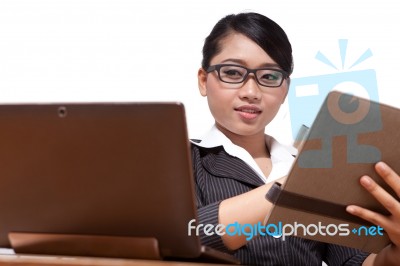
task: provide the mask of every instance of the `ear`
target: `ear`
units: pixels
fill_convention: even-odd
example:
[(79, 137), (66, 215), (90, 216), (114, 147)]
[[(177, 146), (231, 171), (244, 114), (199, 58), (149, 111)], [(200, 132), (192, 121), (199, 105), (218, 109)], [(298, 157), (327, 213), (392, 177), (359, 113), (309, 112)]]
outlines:
[(206, 86), (207, 82), (207, 75), (206, 71), (202, 68), (201, 67), (198, 71), (198, 85), (200, 93), (203, 96), (207, 96), (207, 90)]

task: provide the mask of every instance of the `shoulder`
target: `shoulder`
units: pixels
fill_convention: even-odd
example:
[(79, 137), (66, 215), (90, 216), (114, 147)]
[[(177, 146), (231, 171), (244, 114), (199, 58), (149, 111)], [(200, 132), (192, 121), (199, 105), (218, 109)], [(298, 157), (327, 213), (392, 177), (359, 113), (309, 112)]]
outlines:
[(223, 146), (209, 147), (205, 147), (198, 145), (201, 141), (202, 140), (192, 139), (191, 140), (191, 148), (192, 154), (194, 158), (193, 159), (205, 157), (205, 156), (213, 154), (214, 155), (218, 154), (223, 153), (225, 154)]

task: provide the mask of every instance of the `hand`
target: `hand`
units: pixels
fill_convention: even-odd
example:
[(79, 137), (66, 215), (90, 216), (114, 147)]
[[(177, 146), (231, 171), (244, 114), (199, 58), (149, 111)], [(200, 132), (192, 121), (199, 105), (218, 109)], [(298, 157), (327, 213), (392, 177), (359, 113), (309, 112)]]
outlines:
[(382, 227), (386, 232), (392, 243), (391, 247), (386, 248), (384, 253), (390, 257), (395, 258), (395, 257), (400, 258), (400, 182), (400, 178), (398, 174), (392, 170), (389, 166), (382, 162), (380, 162), (375, 165), (375, 170), (390, 187), (395, 191), (397, 198), (396, 198), (391, 195), (368, 176), (361, 177), (360, 181), (361, 185), (385, 207), (391, 215), (386, 216), (358, 206), (353, 205), (347, 206), (347, 211), (352, 214), (364, 219), (374, 224)]

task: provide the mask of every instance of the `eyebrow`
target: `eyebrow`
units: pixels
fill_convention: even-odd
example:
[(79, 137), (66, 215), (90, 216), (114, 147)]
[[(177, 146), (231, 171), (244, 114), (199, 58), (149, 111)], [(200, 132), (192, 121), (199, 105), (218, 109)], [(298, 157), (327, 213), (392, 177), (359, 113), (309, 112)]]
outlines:
[[(244, 60), (233, 58), (230, 58), (226, 59), (220, 62), (223, 63), (227, 63), (231, 62), (246, 66), (246, 62)], [(272, 67), (279, 68), (280, 70), (280, 66), (278, 64), (274, 63), (265, 63), (260, 66), (261, 67)]]

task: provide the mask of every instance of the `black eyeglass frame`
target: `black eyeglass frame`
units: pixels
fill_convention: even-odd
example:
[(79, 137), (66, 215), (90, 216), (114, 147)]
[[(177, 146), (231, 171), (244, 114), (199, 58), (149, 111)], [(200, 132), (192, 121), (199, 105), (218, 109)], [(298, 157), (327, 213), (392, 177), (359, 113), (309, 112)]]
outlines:
[[(239, 84), (244, 82), (247, 78), (250, 73), (254, 74), (255, 79), (259, 85), (266, 87), (272, 87), (272, 88), (276, 87), (280, 87), (285, 79), (287, 79), (289, 76), (287, 72), (280, 69), (274, 68), (265, 67), (263, 68), (250, 69), (246, 67), (240, 65), (232, 64), (218, 64), (210, 66), (209, 66), (205, 72), (209, 73), (216, 70), (218, 75), (219, 80), (225, 83), (234, 84)], [(222, 79), (220, 75), (220, 69), (226, 66), (230, 66), (239, 67), (244, 69), (247, 71), (242, 80), (238, 82), (229, 82)], [(279, 85), (274, 86), (270, 86), (262, 84), (258, 79), (256, 73), (256, 72), (260, 70), (272, 70), (278, 72), (282, 74), (282, 79)]]

